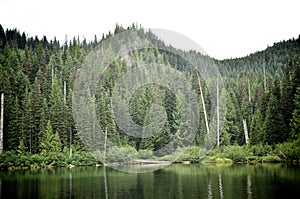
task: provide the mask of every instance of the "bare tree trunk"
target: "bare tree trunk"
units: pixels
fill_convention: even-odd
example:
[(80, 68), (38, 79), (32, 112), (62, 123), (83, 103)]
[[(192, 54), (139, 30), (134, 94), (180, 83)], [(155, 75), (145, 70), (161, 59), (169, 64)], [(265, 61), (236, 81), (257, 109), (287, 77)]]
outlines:
[(69, 157), (72, 158), (72, 128), (70, 128), (70, 147), (69, 145), (70, 148)]
[(265, 67), (265, 63), (263, 63), (263, 75), (264, 79), (263, 77), (264, 81), (264, 89), (265, 95), (267, 93), (267, 89), (266, 86), (267, 88), (266, 83), (266, 74)]
[(251, 102), (251, 95), (250, 82), (248, 78), (248, 80), (248, 101)]
[(66, 104), (66, 82), (64, 80), (64, 104)]
[(250, 107), (250, 112), (252, 115), (253, 111), (253, 106), (251, 104), (251, 99), (252, 101), (251, 94), (251, 84), (249, 78), (248, 81), (248, 99)]
[(1, 107), (0, 118), (1, 116), (0, 121), (0, 153), (4, 152), (3, 151), (3, 134), (4, 118), (4, 93), (2, 93), (0, 99), (1, 97)]
[(52, 66), (51, 73), (51, 84), (53, 88), (54, 78), (54, 68)]
[(201, 85), (199, 77), (197, 72), (196, 71), (198, 82), (199, 87), (201, 98), (202, 103), (204, 114), (206, 126), (207, 132), (208, 135), (210, 133), (209, 128), (209, 126), (207, 116), (205, 104), (204, 98)]
[(218, 85), (219, 76), (217, 79), (217, 146), (221, 145), (220, 144), (220, 133), (219, 118), (219, 83)]
[(29, 140), (29, 150), (31, 154), (32, 152), (32, 129), (30, 129)]
[(243, 119), (243, 125), (244, 129), (245, 139), (246, 144), (248, 144), (249, 138), (248, 133), (247, 124), (245, 119)]
[(107, 144), (107, 127), (105, 127), (105, 133), (104, 146), (104, 165), (106, 162), (106, 154), (107, 150), (106, 152)]

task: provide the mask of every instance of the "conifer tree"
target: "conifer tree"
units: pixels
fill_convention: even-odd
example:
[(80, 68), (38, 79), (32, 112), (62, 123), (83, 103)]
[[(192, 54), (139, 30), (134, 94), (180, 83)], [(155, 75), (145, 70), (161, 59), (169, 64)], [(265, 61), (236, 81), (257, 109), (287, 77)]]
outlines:
[(53, 81), (49, 97), (49, 112), (51, 124), (53, 128), (54, 132), (56, 132), (60, 133), (60, 136), (65, 147), (67, 144), (67, 134), (65, 120), (64, 114), (65, 112), (65, 107), (63, 103), (63, 99), (62, 88), (56, 76), (56, 74), (53, 79)]
[(290, 123), (291, 129), (291, 133), (290, 137), (293, 139), (297, 139), (299, 137), (300, 131), (300, 86), (298, 86), (297, 91), (295, 96), (295, 100), (294, 104), (295, 108), (292, 114), (292, 118)]
[(59, 153), (60, 152), (62, 147), (58, 132), (56, 132), (54, 135), (50, 121), (48, 121), (47, 124), (46, 128), (44, 132), (41, 132), (42, 138), (39, 145), (40, 149), (40, 154), (43, 156), (55, 155)]

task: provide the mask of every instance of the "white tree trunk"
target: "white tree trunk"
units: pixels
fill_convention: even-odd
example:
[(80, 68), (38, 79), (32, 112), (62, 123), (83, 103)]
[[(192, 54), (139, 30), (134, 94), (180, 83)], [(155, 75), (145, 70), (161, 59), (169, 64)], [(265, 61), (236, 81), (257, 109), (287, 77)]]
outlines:
[(66, 82), (64, 80), (64, 103), (66, 106)]
[(263, 63), (263, 75), (264, 79), (263, 77), (264, 81), (264, 89), (265, 95), (267, 93), (267, 89), (266, 86), (267, 88), (266, 83), (266, 74), (265, 67), (265, 63)]
[(72, 158), (72, 152), (73, 154), (72, 147), (72, 129), (70, 129), (70, 147), (69, 145), (70, 148), (69, 157)]
[(53, 88), (54, 78), (54, 68), (52, 66), (51, 71), (51, 84)]
[(3, 134), (4, 118), (4, 93), (2, 93), (0, 99), (1, 97), (1, 104), (0, 119), (0, 153), (4, 152), (3, 151)]
[(221, 145), (220, 144), (220, 131), (219, 116), (219, 86), (218, 82), (219, 78), (217, 78), (217, 146)]
[(244, 118), (243, 120), (243, 125), (244, 129), (245, 139), (246, 144), (248, 144), (249, 140), (248, 132), (246, 120)]
[(105, 133), (104, 146), (104, 165), (106, 162), (106, 156), (107, 150), (106, 152), (107, 144), (107, 127), (105, 127)]
[(196, 71), (198, 82), (199, 87), (201, 98), (202, 103), (204, 114), (206, 126), (207, 132), (208, 135), (210, 133), (209, 128), (209, 126), (207, 116), (205, 104), (204, 98), (201, 85), (199, 77), (197, 72)]
[(251, 87), (249, 79), (248, 80), (248, 101), (251, 102)]

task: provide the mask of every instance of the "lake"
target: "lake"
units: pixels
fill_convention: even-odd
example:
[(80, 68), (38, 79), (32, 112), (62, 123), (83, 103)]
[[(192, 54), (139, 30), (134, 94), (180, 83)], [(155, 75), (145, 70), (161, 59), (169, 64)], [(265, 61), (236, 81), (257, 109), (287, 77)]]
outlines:
[(245, 198), (249, 199), (253, 198), (298, 198), (300, 195), (300, 176), (299, 167), (291, 167), (280, 164), (234, 165), (221, 165), (223, 166), (194, 164), (188, 165), (174, 164), (165, 168), (151, 172), (143, 173), (126, 173), (106, 167), (76, 167), (71, 169), (66, 168), (31, 170), (9, 171), (0, 171), (0, 198), (83, 198), (87, 199), (92, 198), (150, 198), (160, 199), (173, 198), (236, 198), (240, 199)]

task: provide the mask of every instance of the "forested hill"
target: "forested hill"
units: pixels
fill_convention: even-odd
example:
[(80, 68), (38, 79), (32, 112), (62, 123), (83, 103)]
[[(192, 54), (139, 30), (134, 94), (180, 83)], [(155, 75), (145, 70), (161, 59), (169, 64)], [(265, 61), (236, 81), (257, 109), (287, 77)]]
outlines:
[[(49, 41), (47, 37), (39, 38), (28, 38), (26, 33), (20, 33), (17, 29), (5, 30), (0, 25), (0, 93), (4, 93), (5, 98), (4, 125), (4, 151), (14, 150), (36, 154), (47, 154), (47, 151), (61, 152), (71, 146), (79, 150), (83, 148), (72, 115), (72, 91), (76, 73), (87, 54), (103, 40), (125, 30), (122, 26), (117, 26), (113, 33), (103, 35), (101, 39), (96, 38), (91, 42), (75, 38), (70, 41), (61, 44), (55, 39)], [(265, 144), (272, 145), (298, 139), (300, 130), (300, 37), (279, 42), (263, 51), (256, 52), (246, 57), (214, 61), (219, 68), (226, 90), (224, 96), (226, 103), (226, 112), (222, 115), (225, 119), (219, 131), (219, 145), (245, 145), (245, 127), (247, 127), (250, 145)], [(132, 97), (130, 105), (131, 116), (135, 122), (142, 125), (149, 124), (149, 109), (151, 104), (157, 103), (165, 107), (168, 122), (164, 126), (155, 136), (148, 138), (136, 138), (129, 136), (118, 127), (111, 114), (111, 91), (120, 77), (141, 61), (168, 65), (185, 73), (198, 96), (199, 107), (199, 127), (192, 145), (201, 146), (207, 131), (201, 97), (199, 90), (198, 78), (194, 70), (188, 69), (186, 61), (158, 48), (166, 45), (153, 34), (133, 25), (127, 28), (136, 30), (155, 43), (157, 49), (148, 49), (134, 52), (129, 55), (134, 62), (129, 64), (125, 59), (118, 59), (110, 64), (98, 85), (96, 97), (97, 112), (102, 129), (106, 129), (108, 138), (118, 146), (131, 147), (140, 150), (156, 151), (171, 141), (178, 131), (181, 114), (180, 106), (173, 93), (162, 88), (150, 86), (141, 88), (136, 95)], [(208, 113), (211, 109), (209, 87), (210, 82), (205, 82), (201, 79), (205, 106)], [(195, 51), (185, 52), (176, 49), (177, 52), (195, 56), (202, 60), (214, 60)], [(87, 118), (82, 118), (88, 129), (90, 124)], [(208, 114), (208, 122), (212, 118)]]

